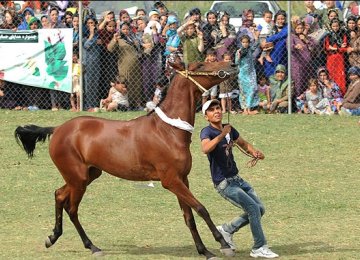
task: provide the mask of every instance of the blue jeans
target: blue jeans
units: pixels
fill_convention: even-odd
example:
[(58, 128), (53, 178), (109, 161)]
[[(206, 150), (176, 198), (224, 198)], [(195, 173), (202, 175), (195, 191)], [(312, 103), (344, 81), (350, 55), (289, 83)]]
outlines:
[(234, 218), (231, 222), (223, 224), (223, 229), (227, 232), (231, 234), (238, 231), (241, 228), (250, 223), (250, 227), (254, 240), (254, 244), (253, 248), (256, 249), (262, 246), (267, 244), (265, 236), (262, 229), (261, 222), (261, 216), (265, 213), (265, 209), (261, 201), (258, 197), (254, 190), (249, 183), (243, 180), (240, 176), (236, 175), (236, 176), (224, 180), (219, 184), (215, 187), (218, 193), (223, 197), (234, 205), (238, 207), (243, 209), (246, 213)]
[(360, 114), (360, 106), (359, 108), (354, 109), (350, 109), (348, 110), (352, 113), (350, 114), (354, 116), (359, 116)]

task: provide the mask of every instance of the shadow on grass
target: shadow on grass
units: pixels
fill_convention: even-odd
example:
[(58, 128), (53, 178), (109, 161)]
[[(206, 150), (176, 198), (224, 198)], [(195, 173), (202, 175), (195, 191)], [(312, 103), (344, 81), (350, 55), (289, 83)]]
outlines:
[[(158, 257), (163, 256), (186, 257), (204, 257), (198, 254), (194, 245), (190, 245), (181, 247), (141, 247), (133, 245), (127, 244), (123, 244), (121, 245), (115, 245), (111, 248), (104, 249), (104, 255), (122, 255), (155, 256), (157, 255)], [(318, 255), (322, 253), (326, 253), (329, 254), (339, 252), (349, 252), (360, 251), (358, 248), (337, 248), (333, 247), (326, 243), (317, 241), (315, 242), (311, 242), (288, 244), (283, 245), (279, 246), (274, 246), (270, 248), (277, 253), (282, 257), (290, 257), (315, 254)], [(236, 257), (254, 259), (249, 256), (250, 248), (247, 251), (246, 249), (238, 250), (236, 253)], [(210, 251), (220, 257), (223, 257), (218, 248), (208, 248)]]

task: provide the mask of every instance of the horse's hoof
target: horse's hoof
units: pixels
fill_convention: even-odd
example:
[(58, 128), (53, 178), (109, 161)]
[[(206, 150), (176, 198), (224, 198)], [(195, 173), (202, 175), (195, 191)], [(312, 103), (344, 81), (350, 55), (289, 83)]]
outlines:
[(46, 248), (48, 248), (52, 246), (53, 244), (48, 236), (45, 240), (45, 244)]
[(105, 254), (101, 251), (97, 251), (93, 253), (92, 256), (97, 257), (103, 257), (104, 255)]
[(220, 249), (220, 252), (226, 256), (228, 257), (232, 257), (235, 256), (235, 251), (233, 249), (229, 248), (223, 248), (225, 249)]
[(206, 259), (209, 260), (220, 260), (222, 259), (216, 256), (209, 258)]

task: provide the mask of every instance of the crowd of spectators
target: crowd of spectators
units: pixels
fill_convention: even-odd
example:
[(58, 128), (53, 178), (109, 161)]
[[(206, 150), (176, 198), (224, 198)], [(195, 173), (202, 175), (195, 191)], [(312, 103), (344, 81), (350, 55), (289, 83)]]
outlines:
[[(354, 14), (343, 21), (342, 8), (354, 10), (353, 5), (339, 8), (334, 1), (323, 1), (323, 8), (316, 9), (313, 1), (304, 1), (303, 12), (291, 18), (290, 33), (288, 29), (287, 18), (288, 14), (283, 10), (273, 13), (267, 9), (263, 14), (262, 20), (258, 25), (254, 21), (255, 12), (249, 8), (242, 11), (242, 24), (238, 31), (230, 24), (231, 16), (227, 13), (210, 10), (204, 14), (196, 7), (189, 10), (182, 20), (175, 11), (169, 9), (160, 1), (155, 2), (152, 10), (138, 9), (132, 18), (126, 10), (120, 10), (118, 14), (111, 10), (104, 12), (99, 20), (89, 5), (89, 1), (83, 1), (83, 42), (79, 43), (79, 28), (78, 1), (27, 1), (17, 13), (9, 1), (1, 1), (0, 12), (0, 28), (14, 30), (49, 28), (73, 28), (73, 51), (76, 57), (81, 46), (85, 57), (81, 60), (83, 71), (79, 73), (79, 64), (75, 62), (74, 77), (83, 76), (83, 110), (96, 111), (110, 99), (110, 87), (112, 95), (118, 90), (122, 101), (120, 110), (124, 110), (124, 98), (127, 98), (125, 110), (143, 110), (148, 102), (153, 100), (156, 91), (159, 96), (159, 83), (163, 84), (165, 75), (168, 85), (174, 74), (171, 63), (179, 59), (185, 63), (200, 62), (229, 61), (238, 65), (239, 73), (235, 79), (231, 79), (203, 94), (202, 104), (209, 98), (220, 98), (223, 112), (239, 113), (251, 115), (261, 112), (270, 113), (288, 113), (289, 101), (294, 112), (327, 115), (338, 114), (356, 114), (360, 106), (360, 86), (355, 82), (360, 74), (360, 18)], [(33, 109), (49, 108), (56, 110), (66, 107), (78, 112), (79, 107), (71, 103), (78, 95), (79, 87), (76, 83), (71, 98), (67, 93), (31, 87), (18, 86), (5, 82), (9, 86), (2, 89), (1, 107)], [(291, 83), (287, 74), (288, 60), (288, 47), (291, 54)], [(49, 94), (50, 104), (39, 104), (41, 94)], [(43, 93), (31, 94), (32, 90)], [(348, 98), (350, 88), (352, 100)], [(290, 36), (290, 45), (286, 45)], [(289, 90), (293, 96), (289, 99)], [(122, 89), (115, 89), (119, 85)]]

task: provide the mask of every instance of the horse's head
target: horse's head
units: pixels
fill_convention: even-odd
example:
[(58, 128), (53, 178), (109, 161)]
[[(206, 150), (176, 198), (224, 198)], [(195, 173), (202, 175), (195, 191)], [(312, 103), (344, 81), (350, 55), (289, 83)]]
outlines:
[(170, 65), (175, 68), (176, 72), (192, 81), (202, 91), (207, 90), (213, 86), (218, 84), (228, 79), (236, 74), (238, 70), (236, 65), (228, 62), (199, 62), (195, 63), (190, 63), (187, 68), (183, 63), (175, 63)]

